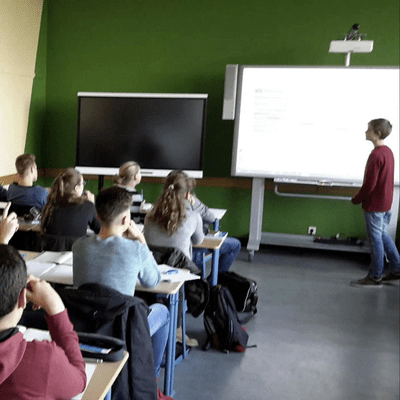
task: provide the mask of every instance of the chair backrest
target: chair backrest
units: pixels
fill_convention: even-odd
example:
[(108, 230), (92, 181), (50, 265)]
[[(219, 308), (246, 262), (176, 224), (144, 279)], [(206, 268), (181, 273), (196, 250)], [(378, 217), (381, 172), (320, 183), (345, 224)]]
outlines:
[(58, 290), (63, 300), (75, 329), (82, 332), (97, 333), (118, 338), (126, 342), (126, 349), (130, 355), (128, 360), (115, 382), (112, 389), (112, 399), (140, 399), (157, 400), (157, 390), (152, 346), (147, 318), (147, 305), (139, 298), (124, 295), (115, 290), (104, 285), (88, 283), (81, 286), (77, 289), (71, 288)]
[(34, 206), (28, 205), (21, 205), (13, 203), (12, 203), (9, 210), (9, 213), (14, 212), (19, 216), (23, 217), (25, 215), (30, 213), (30, 209)]
[(40, 234), (37, 238), (36, 251), (72, 251), (72, 246), (74, 242), (78, 239), (78, 237), (70, 236), (64, 236), (45, 234)]

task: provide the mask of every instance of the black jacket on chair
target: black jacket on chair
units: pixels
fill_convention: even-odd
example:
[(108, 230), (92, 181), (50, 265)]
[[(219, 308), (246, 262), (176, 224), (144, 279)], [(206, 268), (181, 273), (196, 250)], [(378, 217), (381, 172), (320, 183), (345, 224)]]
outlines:
[(38, 235), (36, 243), (36, 248), (35, 250), (39, 252), (44, 251), (54, 251), (58, 252), (67, 251), (72, 251), (72, 244), (80, 237), (70, 236), (64, 236), (45, 234), (43, 233)]
[[(188, 311), (196, 318), (203, 312), (208, 303), (210, 296), (210, 291), (209, 286), (206, 280), (201, 278), (202, 279), (185, 282), (185, 295), (187, 302)], [(176, 248), (148, 245), (149, 248), (153, 254), (157, 264), (165, 264), (177, 268), (187, 269), (194, 274), (200, 274), (200, 271), (196, 265), (180, 250)]]
[(85, 284), (76, 289), (63, 289), (59, 291), (76, 331), (97, 333), (122, 339), (126, 344), (126, 349), (129, 353), (129, 358), (119, 375), (112, 388), (112, 400), (157, 400), (157, 390), (152, 345), (147, 317), (148, 313), (148, 306), (139, 298), (125, 295), (107, 286), (96, 284)]

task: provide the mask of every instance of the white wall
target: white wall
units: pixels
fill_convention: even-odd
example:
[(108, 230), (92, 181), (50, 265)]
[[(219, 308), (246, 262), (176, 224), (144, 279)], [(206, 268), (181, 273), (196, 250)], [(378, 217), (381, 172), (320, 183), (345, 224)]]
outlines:
[(0, 177), (15, 173), (15, 158), (24, 152), (33, 80), (35, 73), (35, 66), (43, 0), (0, 0), (0, 121)]

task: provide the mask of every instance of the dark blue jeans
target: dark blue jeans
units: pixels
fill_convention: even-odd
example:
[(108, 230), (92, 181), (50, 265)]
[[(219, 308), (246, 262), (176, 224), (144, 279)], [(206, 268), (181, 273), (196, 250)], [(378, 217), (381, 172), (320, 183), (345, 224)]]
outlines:
[(389, 235), (387, 230), (391, 217), (391, 212), (369, 212), (365, 211), (364, 214), (366, 225), (367, 236), (370, 244), (371, 252), (371, 264), (369, 274), (372, 278), (379, 279), (382, 277), (382, 273), (384, 266), (384, 261), (385, 253), (389, 263), (390, 271), (396, 274), (400, 274), (400, 260), (399, 253), (394, 242)]
[[(219, 268), (218, 272), (227, 272), (234, 261), (237, 257), (241, 249), (241, 244), (239, 240), (231, 237), (227, 237), (224, 242), (220, 249), (219, 264)], [(207, 249), (193, 248), (192, 255), (192, 259), (198, 268), (202, 270), (202, 259), (203, 254), (209, 253)]]
[(170, 317), (168, 309), (165, 305), (156, 303), (149, 306), (151, 311), (148, 316), (148, 320), (149, 326), (153, 349), (154, 360), (156, 377), (158, 378), (160, 372), (161, 364), (165, 350), (168, 339), (169, 333)]

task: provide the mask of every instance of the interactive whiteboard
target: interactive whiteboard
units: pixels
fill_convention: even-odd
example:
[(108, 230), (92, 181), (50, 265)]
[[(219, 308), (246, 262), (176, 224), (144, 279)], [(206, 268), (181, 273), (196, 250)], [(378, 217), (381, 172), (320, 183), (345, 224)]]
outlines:
[(394, 152), (396, 166), (395, 183), (399, 185), (399, 67), (297, 67), (275, 66), (245, 66), (239, 66), (234, 140), (231, 175), (238, 176), (279, 178), (329, 182), (340, 184), (360, 185), (362, 181), (366, 162), (370, 153), (373, 149), (373, 144), (365, 139), (368, 121), (378, 118), (387, 118), (393, 126), (392, 134), (384, 141)]

